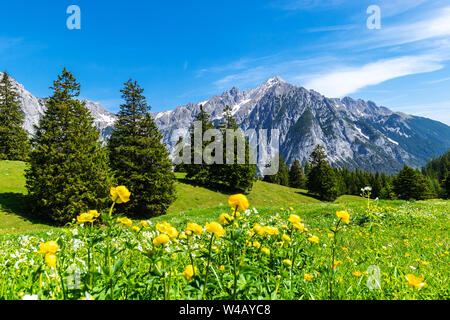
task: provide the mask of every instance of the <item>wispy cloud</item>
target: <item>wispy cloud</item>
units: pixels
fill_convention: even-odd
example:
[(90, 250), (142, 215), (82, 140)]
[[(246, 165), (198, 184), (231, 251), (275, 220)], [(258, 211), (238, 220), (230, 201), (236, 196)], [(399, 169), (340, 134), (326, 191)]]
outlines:
[(379, 84), (388, 80), (414, 74), (436, 71), (445, 67), (440, 63), (440, 59), (431, 55), (426, 55), (422, 56), (407, 56), (379, 61), (358, 67), (353, 67), (343, 68), (322, 74), (314, 75), (303, 85), (307, 88), (316, 90), (325, 95), (331, 97), (341, 97), (355, 92), (364, 87)]

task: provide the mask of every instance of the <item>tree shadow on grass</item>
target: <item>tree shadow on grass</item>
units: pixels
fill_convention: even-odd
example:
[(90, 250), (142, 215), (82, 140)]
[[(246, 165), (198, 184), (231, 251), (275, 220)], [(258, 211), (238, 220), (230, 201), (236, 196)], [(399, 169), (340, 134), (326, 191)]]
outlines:
[(0, 193), (0, 210), (8, 214), (17, 216), (23, 219), (32, 223), (41, 224), (47, 224), (49, 223), (42, 220), (38, 218), (31, 215), (27, 205), (28, 196), (21, 193)]
[(303, 195), (308, 197), (313, 198), (320, 201), (324, 201), (317, 195), (306, 192), (298, 191), (295, 192), (298, 194)]
[(229, 195), (237, 193), (241, 193), (243, 192), (237, 189), (227, 187), (221, 184), (207, 184), (205, 185), (197, 183), (192, 179), (181, 178), (177, 178), (178, 182), (181, 183), (190, 185), (196, 187), (201, 187), (209, 190), (215, 192), (221, 193), (227, 195)]

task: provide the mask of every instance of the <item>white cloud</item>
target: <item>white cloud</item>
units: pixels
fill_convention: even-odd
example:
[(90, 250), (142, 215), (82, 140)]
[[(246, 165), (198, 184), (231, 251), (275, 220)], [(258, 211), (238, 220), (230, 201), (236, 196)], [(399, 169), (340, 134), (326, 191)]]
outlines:
[(440, 59), (431, 55), (425, 55), (423, 56), (408, 56), (379, 61), (367, 64), (360, 67), (356, 67), (342, 68), (329, 73), (313, 76), (303, 85), (307, 88), (313, 89), (329, 97), (341, 97), (355, 92), (364, 87), (379, 84), (388, 80), (404, 76), (435, 71), (445, 67), (440, 63)]

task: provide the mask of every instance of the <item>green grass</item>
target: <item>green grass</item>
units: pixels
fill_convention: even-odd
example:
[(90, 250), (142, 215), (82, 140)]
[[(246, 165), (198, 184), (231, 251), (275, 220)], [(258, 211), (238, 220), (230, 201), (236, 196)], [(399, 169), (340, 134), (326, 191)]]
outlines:
[[(12, 233), (31, 232), (49, 229), (50, 227), (33, 221), (28, 215), (25, 203), (27, 192), (25, 186), (25, 180), (24, 173), (26, 166), (24, 162), (6, 161), (0, 161), (0, 234)], [(177, 173), (177, 181), (176, 185), (177, 193), (177, 199), (169, 208), (168, 213), (170, 216), (184, 213), (189, 214), (193, 213), (202, 215), (208, 212), (208, 208), (212, 208), (223, 207), (223, 210), (228, 210), (227, 205), (228, 194), (223, 193), (219, 191), (193, 185), (192, 183), (184, 179), (185, 174)], [(307, 195), (305, 190), (291, 188), (259, 181), (257, 181), (248, 197), (253, 206), (258, 207), (286, 207), (298, 204), (319, 203), (319, 201)]]
[(24, 175), (25, 165), (23, 162), (9, 161), (0, 161), (0, 234), (4, 234), (39, 231), (53, 229), (50, 226), (35, 222), (28, 214), (25, 202), (27, 192), (25, 186), (25, 179)]
[[(304, 191), (257, 181), (248, 198), (254, 211), (241, 217), (236, 226), (240, 245), (239, 254), (244, 261), (238, 281), (238, 299), (328, 299), (330, 276), (334, 278), (334, 299), (449, 299), (449, 225), (450, 201), (439, 200), (410, 202), (402, 201), (370, 201), (356, 196), (341, 196), (333, 203), (325, 203), (308, 196)], [(25, 199), (24, 162), (0, 162), (0, 299), (20, 299), (23, 294), (37, 293), (40, 299), (80, 299), (86, 290), (97, 299), (109, 298), (109, 273), (104, 271), (105, 252), (111, 242), (116, 247), (112, 258), (116, 276), (115, 299), (163, 299), (167, 282), (169, 299), (201, 299), (201, 277), (192, 282), (186, 281), (181, 273), (191, 261), (188, 253), (191, 248), (181, 239), (170, 242), (171, 256), (152, 246), (152, 241), (156, 235), (155, 224), (164, 221), (171, 223), (181, 234), (189, 221), (203, 224), (217, 220), (222, 212), (229, 213), (227, 194), (193, 185), (185, 180), (183, 174), (177, 174), (178, 199), (170, 208), (168, 214), (151, 220), (150, 228), (137, 232), (112, 221), (114, 243), (109, 240), (109, 234), (104, 227), (75, 226), (62, 228), (54, 228), (36, 223), (27, 217)], [(62, 247), (57, 256), (64, 269), (73, 263), (87, 274), (88, 246), (92, 246), (94, 266), (100, 273), (92, 273), (94, 286), (89, 285), (84, 277), (83, 290), (70, 292), (66, 298), (57, 281), (50, 281), (32, 276), (41, 265), (46, 277), (54, 271), (44, 263), (43, 256), (37, 252), (41, 242), (57, 239)], [(213, 254), (212, 263), (214, 270), (209, 276), (207, 299), (230, 299), (233, 285), (231, 239), (231, 227), (227, 226), (227, 236), (215, 239), (218, 252)], [(270, 259), (262, 254), (254, 244), (250, 248), (244, 241), (249, 237), (248, 232), (255, 223), (277, 227), (281, 234), (268, 237), (256, 236), (252, 238), (271, 250)], [(339, 232), (335, 258), (340, 263), (335, 273), (330, 271), (333, 238), (329, 236), (331, 227), (336, 224), (337, 210), (348, 210), (351, 222)], [(206, 254), (211, 235), (206, 232), (196, 239), (195, 264), (204, 271), (208, 260)], [(366, 284), (371, 266), (379, 267), (382, 290), (369, 290)], [(291, 213), (299, 214), (308, 232), (293, 234), (288, 218)], [(420, 289), (409, 286), (405, 275), (412, 274), (425, 280), (426, 286)], [(287, 268), (282, 262), (286, 257), (293, 258), (295, 253), (298, 257), (292, 269)], [(281, 246), (283, 232), (292, 235), (292, 243)], [(320, 238), (318, 245), (305, 240), (312, 234)], [(154, 291), (148, 292), (143, 284), (155, 284)], [(166, 268), (164, 272), (149, 272), (150, 268)], [(313, 275), (312, 281), (305, 281), (304, 274)], [(166, 265), (160, 263), (164, 258)]]

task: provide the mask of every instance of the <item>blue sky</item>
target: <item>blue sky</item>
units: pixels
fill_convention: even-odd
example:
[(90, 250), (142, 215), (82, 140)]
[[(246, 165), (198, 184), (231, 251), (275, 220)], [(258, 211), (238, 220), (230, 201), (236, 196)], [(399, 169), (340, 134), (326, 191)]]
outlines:
[[(3, 1), (0, 5), (0, 70), (6, 69), (33, 94), (40, 97), (48, 96), (51, 92), (48, 88), (64, 66), (71, 70), (82, 84), (82, 97), (101, 102), (110, 111), (117, 111), (121, 102), (120, 89), (130, 77), (137, 80), (143, 87), (153, 111), (163, 111), (191, 102), (198, 102), (236, 86), (242, 90), (255, 87), (274, 75), (279, 75), (286, 81), (312, 89), (330, 97), (348, 96), (374, 101), (393, 110), (432, 118), (450, 124), (450, 3), (446, 0), (357, 0), (288, 0), (166, 1), (137, 0), (119, 1), (51, 0), (29, 1)], [(66, 28), (67, 7), (73, 4), (81, 8), (81, 30), (70, 30)], [(368, 29), (366, 23), (368, 18), (367, 7), (378, 4), (381, 15), (381, 29)]]

